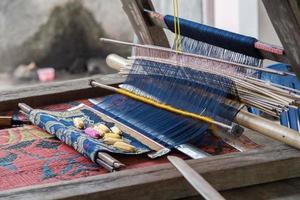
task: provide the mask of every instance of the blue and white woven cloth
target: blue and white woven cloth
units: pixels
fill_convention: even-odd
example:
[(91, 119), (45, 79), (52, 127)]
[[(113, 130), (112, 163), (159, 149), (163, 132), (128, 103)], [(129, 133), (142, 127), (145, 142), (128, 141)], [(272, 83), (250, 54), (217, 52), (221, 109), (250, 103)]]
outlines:
[(55, 135), (59, 139), (90, 159), (95, 162), (97, 153), (101, 151), (112, 153), (121, 154), (140, 154), (145, 153), (151, 151), (147, 147), (129, 135), (123, 132), (123, 137), (124, 141), (136, 147), (136, 152), (132, 153), (124, 152), (111, 146), (104, 143), (102, 139), (96, 139), (92, 138), (85, 134), (83, 130), (80, 130), (75, 127), (73, 123), (73, 119), (78, 117), (83, 118), (89, 122), (89, 124), (105, 123), (109, 127), (115, 124), (105, 122), (93, 109), (89, 107), (84, 105), (80, 105), (74, 109), (68, 111), (62, 112), (54, 112), (43, 110), (36, 109), (32, 110), (29, 114), (29, 118), (31, 122), (49, 133)]

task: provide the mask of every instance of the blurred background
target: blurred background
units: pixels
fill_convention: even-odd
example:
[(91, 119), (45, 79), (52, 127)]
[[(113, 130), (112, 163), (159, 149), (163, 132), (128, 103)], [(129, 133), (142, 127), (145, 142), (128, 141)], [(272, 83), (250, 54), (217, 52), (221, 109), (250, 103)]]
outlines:
[[(105, 65), (105, 57), (110, 53), (116, 53), (122, 56), (129, 56), (131, 52), (130, 48), (117, 46), (103, 46), (97, 38), (104, 37), (127, 41), (134, 41), (134, 32), (119, 0), (49, 0), (45, 1), (37, 0), (0, 0), (0, 90), (8, 90), (14, 87), (24, 86), (44, 82), (58, 81), (90, 76), (96, 74), (108, 74), (117, 72)], [(281, 45), (263, 6), (261, 0), (180, 0), (180, 17), (239, 33), (253, 36), (263, 41), (279, 45)], [(164, 14), (173, 14), (172, 0), (152, 0), (156, 10)], [(167, 33), (170, 43), (172, 40), (172, 34)]]

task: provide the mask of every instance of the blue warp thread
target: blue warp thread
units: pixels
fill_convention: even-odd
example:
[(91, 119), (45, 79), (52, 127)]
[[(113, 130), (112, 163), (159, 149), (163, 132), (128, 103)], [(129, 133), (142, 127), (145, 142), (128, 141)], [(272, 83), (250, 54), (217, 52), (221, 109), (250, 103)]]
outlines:
[[(235, 83), (226, 77), (202, 71), (198, 71), (187, 67), (182, 67), (140, 59), (136, 59), (132, 66), (131, 71), (126, 80), (120, 87), (128, 90), (134, 93), (157, 101), (164, 104), (170, 105), (176, 108), (205, 116), (208, 116), (218, 121), (222, 121), (224, 123), (231, 124), (240, 106), (238, 102), (238, 95), (234, 89), (235, 87)], [(234, 100), (229, 106), (224, 104), (225, 99), (230, 96)]]
[[(234, 84), (231, 80), (221, 76), (188, 68), (141, 59), (136, 59), (126, 80), (120, 87), (128, 90), (134, 93), (183, 110), (211, 117), (218, 121), (225, 123), (231, 124), (234, 117), (238, 110), (236, 103), (229, 104), (225, 104), (224, 99), (231, 94), (235, 97), (234, 89)], [(131, 99), (120, 95), (113, 95), (106, 98), (94, 108), (100, 111), (161, 144), (167, 148), (171, 149), (178, 145), (192, 142), (201, 143), (202, 138), (208, 132), (209, 124), (166, 111)]]
[(137, 131), (159, 143), (167, 148), (173, 148), (181, 144), (190, 143), (194, 143), (201, 144), (201, 141), (204, 135), (207, 134), (207, 130), (209, 125), (207, 123), (198, 121), (190, 118), (186, 118), (176, 114), (163, 110), (154, 107), (131, 99), (127, 97), (120, 95), (116, 94), (105, 97), (103, 101), (98, 104), (93, 108), (100, 111)]
[[(262, 57), (258, 50), (253, 46), (257, 40), (252, 37), (246, 36), (231, 32), (219, 29), (201, 24), (184, 19), (180, 19), (180, 23), (181, 35), (200, 41), (216, 46), (236, 52), (257, 58), (262, 59)], [(164, 20), (169, 29), (174, 33), (174, 17), (170, 15), (165, 15)]]

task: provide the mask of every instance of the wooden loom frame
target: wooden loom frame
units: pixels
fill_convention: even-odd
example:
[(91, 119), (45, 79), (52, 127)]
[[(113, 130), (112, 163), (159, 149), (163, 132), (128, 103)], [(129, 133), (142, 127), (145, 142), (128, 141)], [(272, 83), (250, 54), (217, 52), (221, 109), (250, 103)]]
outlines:
[[(66, 199), (100, 199), (104, 198), (111, 199), (169, 199), (193, 197), (196, 193), (188, 184), (171, 164), (161, 164), (156, 166), (127, 170), (108, 174), (42, 185), (33, 186), (0, 192), (0, 198), (21, 199), (51, 199), (55, 198)], [(237, 188), (293, 178), (300, 177), (300, 151), (294, 149), (282, 144), (274, 146), (245, 152), (210, 157), (202, 159), (188, 161), (189, 164), (206, 178), (215, 188), (222, 191)], [(114, 85), (121, 83), (124, 79), (115, 74), (113, 75), (99, 75), (93, 77), (29, 87), (0, 92), (0, 111), (7, 111), (16, 109), (19, 102), (23, 102), (33, 106), (39, 106), (70, 101), (85, 98), (89, 98), (108, 94), (107, 91), (96, 88), (91, 88), (88, 82), (92, 79), (105, 84)], [(121, 0), (126, 5), (133, 6), (140, 11), (139, 20), (146, 22), (145, 18), (141, 14), (141, 5), (146, 6), (151, 6), (151, 2), (147, 0)], [(144, 28), (150, 32), (147, 25)], [(155, 31), (151, 35), (155, 38)]]

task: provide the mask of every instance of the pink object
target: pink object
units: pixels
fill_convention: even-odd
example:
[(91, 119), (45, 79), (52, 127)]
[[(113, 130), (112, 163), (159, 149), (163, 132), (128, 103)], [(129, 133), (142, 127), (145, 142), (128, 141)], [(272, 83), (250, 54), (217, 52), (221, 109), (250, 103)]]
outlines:
[(99, 137), (100, 139), (100, 134), (94, 129), (90, 127), (89, 127), (84, 130), (85, 134), (89, 135), (90, 137), (98, 139)]
[(46, 82), (53, 81), (55, 78), (55, 69), (53, 68), (42, 68), (37, 70), (38, 77), (41, 82)]

